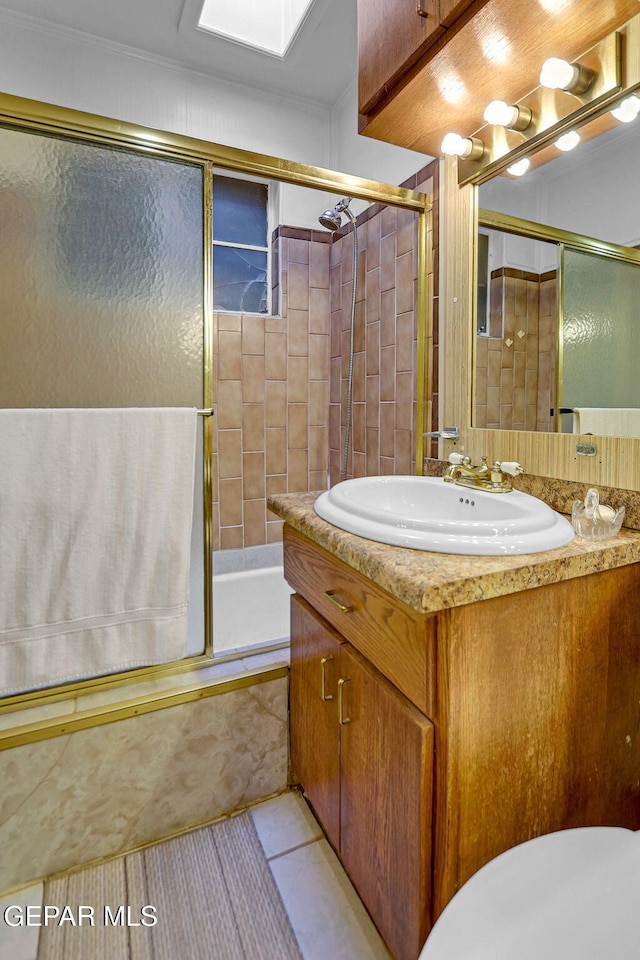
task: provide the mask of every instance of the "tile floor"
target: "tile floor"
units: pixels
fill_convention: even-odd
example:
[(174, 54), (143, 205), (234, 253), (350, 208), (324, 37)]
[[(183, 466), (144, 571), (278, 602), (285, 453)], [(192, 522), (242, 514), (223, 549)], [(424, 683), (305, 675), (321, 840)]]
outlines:
[[(299, 794), (291, 792), (254, 805), (251, 810), (257, 830), (305, 960), (390, 960), (390, 956), (308, 806)], [(5, 909), (12, 905), (37, 905), (42, 903), (43, 884), (39, 883), (0, 900), (0, 960), (37, 960), (39, 927), (13, 927), (5, 921)]]
[(296, 793), (288, 793), (252, 807), (252, 813), (257, 830), (305, 960), (390, 960), (390, 956), (337, 858), (304, 800)]

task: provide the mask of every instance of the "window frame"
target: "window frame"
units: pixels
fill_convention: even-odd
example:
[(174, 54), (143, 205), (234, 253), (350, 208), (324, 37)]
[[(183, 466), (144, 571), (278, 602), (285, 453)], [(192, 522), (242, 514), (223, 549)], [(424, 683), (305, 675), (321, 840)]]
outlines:
[[(212, 205), (211, 228), (212, 261), (212, 273), (211, 280), (213, 297), (215, 278), (215, 273), (213, 251), (214, 247), (225, 247), (230, 249), (253, 250), (266, 253), (266, 308), (263, 312), (223, 309), (214, 306), (215, 312), (236, 315), (263, 316), (274, 315), (273, 304), (269, 302), (272, 289), (273, 259), (272, 255), (274, 224), (278, 224), (279, 204), (279, 184), (268, 179), (226, 169), (214, 167), (212, 171)], [(235, 179), (240, 181), (257, 183), (265, 186), (267, 191), (266, 208), (266, 245), (262, 246), (214, 239), (213, 234), (214, 229), (213, 220), (213, 199), (216, 177), (223, 177), (227, 179)]]

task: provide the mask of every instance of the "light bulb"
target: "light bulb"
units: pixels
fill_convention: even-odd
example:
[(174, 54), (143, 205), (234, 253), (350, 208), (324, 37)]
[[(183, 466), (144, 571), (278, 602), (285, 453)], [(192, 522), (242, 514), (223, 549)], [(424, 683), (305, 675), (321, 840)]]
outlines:
[(449, 132), (444, 137), (441, 144), (441, 152), (449, 156), (462, 156), (465, 144), (463, 137), (457, 133)]
[(575, 82), (579, 73), (579, 69), (574, 65), (564, 60), (553, 57), (545, 61), (540, 72), (539, 81), (542, 86), (553, 89), (569, 89)]
[(640, 100), (636, 95), (632, 95), (624, 100), (616, 108), (611, 111), (612, 116), (618, 120), (625, 123), (631, 122), (637, 117), (640, 112)]
[(484, 120), (489, 124), (508, 127), (518, 120), (518, 108), (510, 105), (504, 101), (498, 100), (493, 100), (487, 106), (484, 112)]
[(441, 152), (446, 155), (459, 157), (465, 159), (477, 160), (484, 155), (484, 144), (482, 140), (473, 137), (465, 138), (456, 133), (451, 132), (446, 134), (441, 143)]
[(594, 72), (588, 68), (578, 63), (571, 63), (558, 58), (550, 58), (544, 62), (540, 73), (539, 81), (542, 86), (553, 89), (560, 89), (578, 95), (585, 93), (593, 81), (595, 76)]
[(563, 152), (567, 152), (575, 148), (580, 141), (580, 135), (575, 131), (570, 131), (566, 134), (565, 134), (555, 141), (555, 146)]
[(503, 126), (508, 129), (522, 131), (528, 128), (533, 119), (531, 110), (525, 106), (509, 105), (505, 101), (495, 100), (488, 104), (484, 112), (484, 118), (487, 123), (498, 126)]
[(526, 173), (530, 166), (530, 160), (526, 157), (508, 167), (506, 172), (512, 176), (517, 177), (521, 176)]

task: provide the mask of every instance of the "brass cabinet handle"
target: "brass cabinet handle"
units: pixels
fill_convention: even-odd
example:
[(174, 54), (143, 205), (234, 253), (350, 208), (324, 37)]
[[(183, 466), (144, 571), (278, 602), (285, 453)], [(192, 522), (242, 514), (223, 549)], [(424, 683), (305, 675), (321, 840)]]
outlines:
[(334, 656), (328, 656), (322, 658), (320, 662), (321, 670), (321, 699), (326, 702), (326, 701), (330, 701), (334, 700), (333, 695), (326, 695), (325, 678), (325, 664), (330, 661), (334, 660)]
[(340, 725), (346, 725), (352, 722), (351, 718), (345, 718), (343, 715), (343, 688), (345, 683), (350, 682), (351, 678), (347, 677), (338, 679), (338, 717)]
[(423, 0), (417, 0), (417, 14), (421, 16), (426, 18), (432, 15), (427, 11), (423, 9)]
[(330, 590), (325, 592), (325, 596), (342, 612), (346, 613), (353, 612), (354, 609), (353, 605), (347, 605), (338, 600), (336, 596), (339, 590)]

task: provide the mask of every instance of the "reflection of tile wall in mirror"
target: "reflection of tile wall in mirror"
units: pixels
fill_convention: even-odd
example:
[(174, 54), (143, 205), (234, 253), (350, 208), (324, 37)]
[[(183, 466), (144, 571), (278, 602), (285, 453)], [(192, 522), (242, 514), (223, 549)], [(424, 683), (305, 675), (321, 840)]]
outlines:
[[(478, 187), (478, 204), (480, 208), (544, 225), (552, 236), (554, 231), (569, 231), (582, 237), (630, 248), (627, 256), (640, 265), (640, 193), (637, 189), (636, 174), (640, 160), (639, 118), (629, 123), (616, 122), (608, 115), (607, 125), (600, 118), (581, 129), (582, 140), (576, 149), (549, 162), (518, 179), (500, 176)], [(572, 429), (572, 417), (560, 414), (556, 428), (548, 413), (555, 408), (554, 391), (557, 377), (555, 364), (558, 336), (555, 319), (558, 310), (556, 281), (546, 275), (555, 266), (539, 256), (536, 267), (524, 257), (524, 241), (516, 242), (513, 238), (499, 241), (498, 247), (508, 254), (490, 265), (493, 275), (502, 266), (518, 269), (535, 269), (540, 276), (538, 310), (539, 335), (535, 419), (525, 416), (523, 428), (520, 413), (510, 407), (503, 394), (499, 397), (500, 415), (496, 413), (494, 398), (492, 414), (497, 420), (488, 420), (488, 390), (496, 393), (499, 384), (485, 381), (484, 349), (477, 349), (475, 410), (477, 426), (546, 431), (553, 428), (569, 433)], [(630, 351), (622, 313), (613, 319), (612, 343), (620, 346), (620, 354), (628, 355)], [(620, 283), (611, 279), (608, 301), (611, 305), (625, 300)], [(571, 397), (559, 397), (559, 407), (568, 408), (582, 402), (579, 390), (576, 395), (572, 382)], [(527, 363), (529, 405), (533, 403), (531, 382), (534, 374), (530, 357)], [(615, 396), (598, 400), (598, 406), (616, 406)], [(613, 383), (620, 380), (613, 369), (604, 379)], [(513, 382), (515, 396), (519, 396), (520, 380), (516, 377)], [(632, 266), (626, 276), (630, 279), (636, 272)], [(601, 365), (602, 356), (593, 362)], [(615, 126), (602, 132), (612, 122)]]
[(553, 429), (553, 416), (551, 411), (555, 404), (556, 362), (556, 270), (541, 270), (544, 265), (554, 260), (555, 250), (553, 246), (529, 239), (523, 242), (509, 234), (483, 228), (490, 241), (489, 318), (487, 335), (476, 335), (475, 394), (475, 426), (479, 428), (548, 431)]

